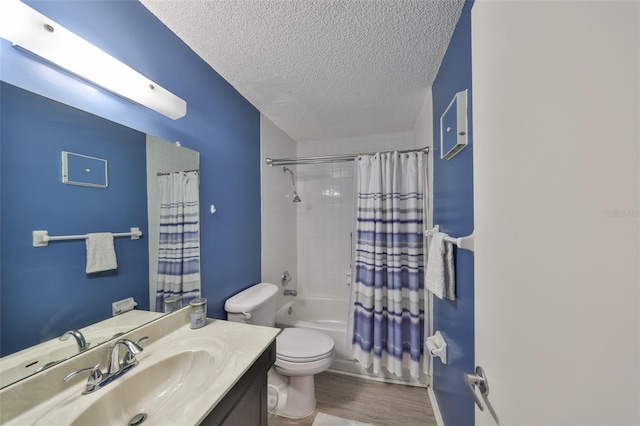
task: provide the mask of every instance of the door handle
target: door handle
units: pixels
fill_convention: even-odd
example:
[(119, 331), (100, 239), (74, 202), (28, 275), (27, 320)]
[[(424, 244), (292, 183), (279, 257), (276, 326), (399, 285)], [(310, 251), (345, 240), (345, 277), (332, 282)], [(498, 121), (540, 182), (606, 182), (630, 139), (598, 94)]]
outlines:
[(473, 398), (479, 409), (483, 412), (484, 407), (480, 399), (474, 390), (474, 386), (477, 386), (482, 395), (486, 397), (489, 391), (488, 387), (488, 383), (485, 374), (484, 370), (480, 366), (476, 366), (475, 370), (475, 374), (471, 373), (463, 373), (463, 379), (466, 386)]

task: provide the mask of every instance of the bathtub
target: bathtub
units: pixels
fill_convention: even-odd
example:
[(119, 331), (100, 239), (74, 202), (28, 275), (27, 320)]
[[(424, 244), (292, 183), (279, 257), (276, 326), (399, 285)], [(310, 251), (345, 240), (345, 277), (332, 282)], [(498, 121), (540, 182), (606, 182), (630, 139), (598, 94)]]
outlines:
[(375, 375), (364, 368), (356, 361), (349, 359), (347, 355), (347, 339), (346, 335), (349, 304), (347, 300), (342, 300), (327, 298), (313, 298), (297, 296), (297, 297), (286, 297), (283, 304), (278, 310), (276, 316), (276, 327), (283, 328), (291, 327), (311, 329), (319, 331), (331, 337), (335, 344), (335, 357), (330, 369), (335, 372), (359, 376), (365, 378), (393, 383), (397, 383), (414, 386), (426, 387), (429, 379), (422, 374), (419, 380), (411, 378), (407, 370), (402, 380), (383, 369), (383, 375)]

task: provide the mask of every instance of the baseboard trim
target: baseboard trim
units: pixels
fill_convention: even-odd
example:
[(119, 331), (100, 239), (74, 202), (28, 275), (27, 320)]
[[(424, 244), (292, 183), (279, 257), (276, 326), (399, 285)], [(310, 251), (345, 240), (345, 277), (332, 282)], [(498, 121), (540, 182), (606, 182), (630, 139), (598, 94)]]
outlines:
[(434, 414), (435, 419), (438, 426), (444, 426), (444, 422), (439, 408), (435, 394), (432, 387), (430, 385), (427, 389), (429, 397)]

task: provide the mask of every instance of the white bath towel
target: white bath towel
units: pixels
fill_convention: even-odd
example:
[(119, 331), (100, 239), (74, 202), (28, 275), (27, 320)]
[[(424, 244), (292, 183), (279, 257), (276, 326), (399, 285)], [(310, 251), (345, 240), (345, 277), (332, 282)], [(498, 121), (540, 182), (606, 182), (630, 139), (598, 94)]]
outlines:
[(112, 233), (88, 233), (86, 241), (86, 249), (87, 253), (86, 274), (110, 270), (117, 269), (117, 263)]
[(432, 236), (428, 254), (427, 264), (425, 274), (425, 288), (441, 299), (446, 298), (450, 300), (455, 300), (455, 272), (453, 258), (453, 247), (451, 243), (444, 241), (446, 234), (438, 232), (434, 232)]

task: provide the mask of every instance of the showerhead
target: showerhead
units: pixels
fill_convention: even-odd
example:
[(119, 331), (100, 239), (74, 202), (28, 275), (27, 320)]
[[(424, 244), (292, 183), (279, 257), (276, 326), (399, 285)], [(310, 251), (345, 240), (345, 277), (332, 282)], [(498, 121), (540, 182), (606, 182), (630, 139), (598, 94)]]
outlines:
[(293, 195), (294, 197), (292, 201), (295, 203), (297, 203), (301, 202), (301, 199), (298, 194), (297, 191), (294, 178), (294, 174), (291, 170), (286, 167), (283, 167), (283, 172), (289, 172), (291, 175), (292, 182), (294, 191), (293, 190)]

